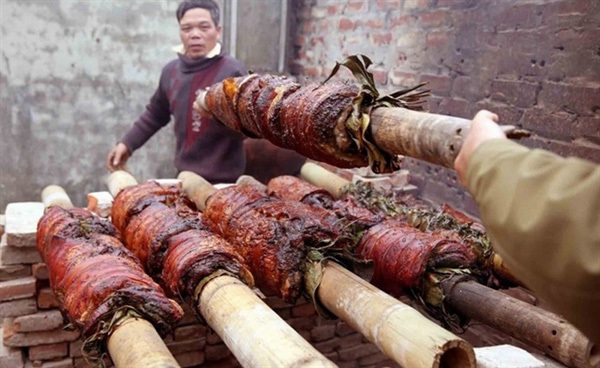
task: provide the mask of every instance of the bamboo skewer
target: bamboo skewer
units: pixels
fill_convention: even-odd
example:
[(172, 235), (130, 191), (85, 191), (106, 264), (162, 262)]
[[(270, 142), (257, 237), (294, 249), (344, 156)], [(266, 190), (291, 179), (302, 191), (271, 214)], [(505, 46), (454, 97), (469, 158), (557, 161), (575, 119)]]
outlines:
[[(600, 352), (596, 346), (575, 327), (557, 315), (521, 301), (498, 291), (472, 281), (467, 281), (461, 276), (454, 276), (442, 283), (444, 294), (444, 304), (450, 307), (462, 316), (479, 321), (495, 328), (547, 354), (562, 363), (571, 367), (583, 367), (587, 368), (600, 367)], [(301, 175), (303, 179), (316, 186), (329, 190), (333, 181), (341, 186), (333, 188), (332, 195), (339, 197), (342, 187), (348, 184), (346, 180), (314, 163), (307, 163), (301, 170)]]
[[(203, 287), (196, 307), (205, 319), (207, 323), (222, 339), (233, 354), (244, 367), (335, 367), (336, 365), (326, 358), (289, 326), (250, 289), (242, 281), (230, 276), (216, 276)], [(114, 196), (126, 186), (138, 184), (134, 177), (123, 171), (115, 171), (108, 179), (110, 192)], [(185, 190), (186, 182), (182, 183)]]
[[(119, 368), (126, 368), (134, 366), (145, 367), (175, 368), (180, 367), (176, 360), (168, 349), (156, 330), (149, 322), (143, 319), (131, 317), (126, 317), (111, 333), (107, 339), (108, 352), (115, 366)], [(64, 189), (56, 185), (49, 185), (42, 192), (42, 201), (45, 207), (58, 206), (67, 209), (74, 207)]]
[[(333, 262), (326, 262), (320, 286), (317, 290), (318, 300), (334, 314), (348, 322), (352, 327), (359, 331), (389, 357), (405, 367), (475, 367), (475, 357), (473, 348), (465, 341), (435, 324), (411, 308), (374, 287)], [(202, 211), (205, 207), (207, 198), (217, 190), (209, 183), (194, 173), (182, 172), (178, 177), (182, 182), (183, 189)]]

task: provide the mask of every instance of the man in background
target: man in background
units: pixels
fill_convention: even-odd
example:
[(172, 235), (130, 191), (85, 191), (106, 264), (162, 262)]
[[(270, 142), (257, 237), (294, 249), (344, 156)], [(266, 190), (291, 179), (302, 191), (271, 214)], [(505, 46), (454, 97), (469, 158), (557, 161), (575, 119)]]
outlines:
[(241, 62), (225, 54), (219, 41), (223, 29), (219, 26), (220, 12), (218, 5), (212, 0), (186, 0), (179, 5), (176, 12), (182, 44), (178, 52), (178, 58), (171, 61), (163, 68), (158, 86), (146, 109), (121, 140), (108, 154), (106, 165), (110, 171), (123, 169), (129, 157), (159, 130), (167, 124), (173, 115), (176, 140), (175, 165), (178, 171), (193, 171), (213, 183), (224, 182), (234, 182), (245, 170), (245, 158), (243, 144), (243, 136), (207, 116), (202, 116), (193, 111), (192, 106), (199, 91), (226, 78), (245, 75), (246, 71)]

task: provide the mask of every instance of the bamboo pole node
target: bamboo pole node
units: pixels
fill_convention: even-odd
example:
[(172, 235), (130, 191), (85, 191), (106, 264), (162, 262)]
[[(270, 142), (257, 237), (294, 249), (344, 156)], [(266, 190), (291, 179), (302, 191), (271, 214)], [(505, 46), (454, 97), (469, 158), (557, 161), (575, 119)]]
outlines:
[(110, 174), (107, 180), (107, 184), (109, 191), (113, 197), (116, 197), (119, 192), (125, 187), (133, 185), (137, 185), (138, 183), (134, 176), (127, 172), (122, 170), (117, 170)]
[(301, 168), (300, 174), (301, 178), (314, 185), (326, 190), (336, 198), (340, 198), (344, 193), (344, 188), (351, 183), (349, 181), (315, 163), (307, 162)]
[(67, 209), (74, 207), (68, 195), (63, 188), (57, 185), (50, 185), (45, 187), (42, 191), (41, 197), (45, 208), (48, 208), (52, 206), (58, 206)]
[(181, 180), (182, 185), (182, 189), (194, 202), (199, 210), (203, 211), (206, 205), (206, 201), (217, 189), (209, 182), (200, 176), (190, 171), (183, 171), (178, 175), (178, 179)]

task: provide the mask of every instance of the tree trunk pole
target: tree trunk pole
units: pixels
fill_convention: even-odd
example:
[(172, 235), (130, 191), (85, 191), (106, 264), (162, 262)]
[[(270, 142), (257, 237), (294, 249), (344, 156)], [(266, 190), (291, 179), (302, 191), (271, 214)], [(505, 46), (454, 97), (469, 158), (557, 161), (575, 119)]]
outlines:
[(404, 367), (475, 367), (475, 356), (472, 346), (465, 341), (439, 326), (423, 316), (413, 308), (404, 304), (373, 286), (342, 267), (332, 262), (328, 262), (325, 267), (320, 286), (317, 290), (319, 301), (330, 311), (342, 319), (372, 342), (385, 354)]
[(486, 324), (495, 328), (543, 352), (569, 367), (596, 368), (600, 367), (600, 350), (576, 328), (558, 315), (544, 310), (472, 281), (461, 281), (461, 277), (454, 277), (442, 283), (445, 297), (443, 303), (462, 315)]
[[(371, 118), (370, 127), (373, 138), (378, 147), (391, 154), (407, 156), (453, 169), (454, 161), (460, 150), (471, 125), (470, 120), (443, 115), (422, 112), (401, 108), (377, 108), (371, 112)], [(529, 135), (525, 131), (517, 129), (513, 126), (501, 126), (501, 128), (509, 138), (518, 138)]]
[[(154, 368), (175, 368), (180, 367), (179, 365), (155, 329), (148, 321), (138, 318), (132, 317), (128, 317), (114, 329), (107, 339), (108, 352), (117, 368), (126, 368), (136, 366)], [(60, 206), (66, 209), (73, 207), (72, 202), (62, 187), (55, 185), (49, 185), (42, 192), (42, 201), (47, 209), (51, 206)]]

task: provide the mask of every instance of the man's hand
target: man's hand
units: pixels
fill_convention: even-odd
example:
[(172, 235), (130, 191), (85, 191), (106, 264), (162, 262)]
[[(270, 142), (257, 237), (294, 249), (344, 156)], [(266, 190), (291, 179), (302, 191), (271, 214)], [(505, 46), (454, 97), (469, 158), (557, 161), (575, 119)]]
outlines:
[(497, 115), (486, 110), (481, 110), (474, 117), (469, 131), (460, 151), (454, 162), (455, 170), (457, 171), (460, 182), (464, 185), (466, 185), (466, 173), (469, 161), (472, 155), (481, 144), (491, 139), (506, 138), (505, 134), (496, 123), (498, 122), (498, 117)]
[(125, 170), (125, 165), (127, 161), (131, 154), (127, 146), (123, 143), (119, 143), (109, 152), (106, 163), (106, 167), (112, 172), (119, 170)]

